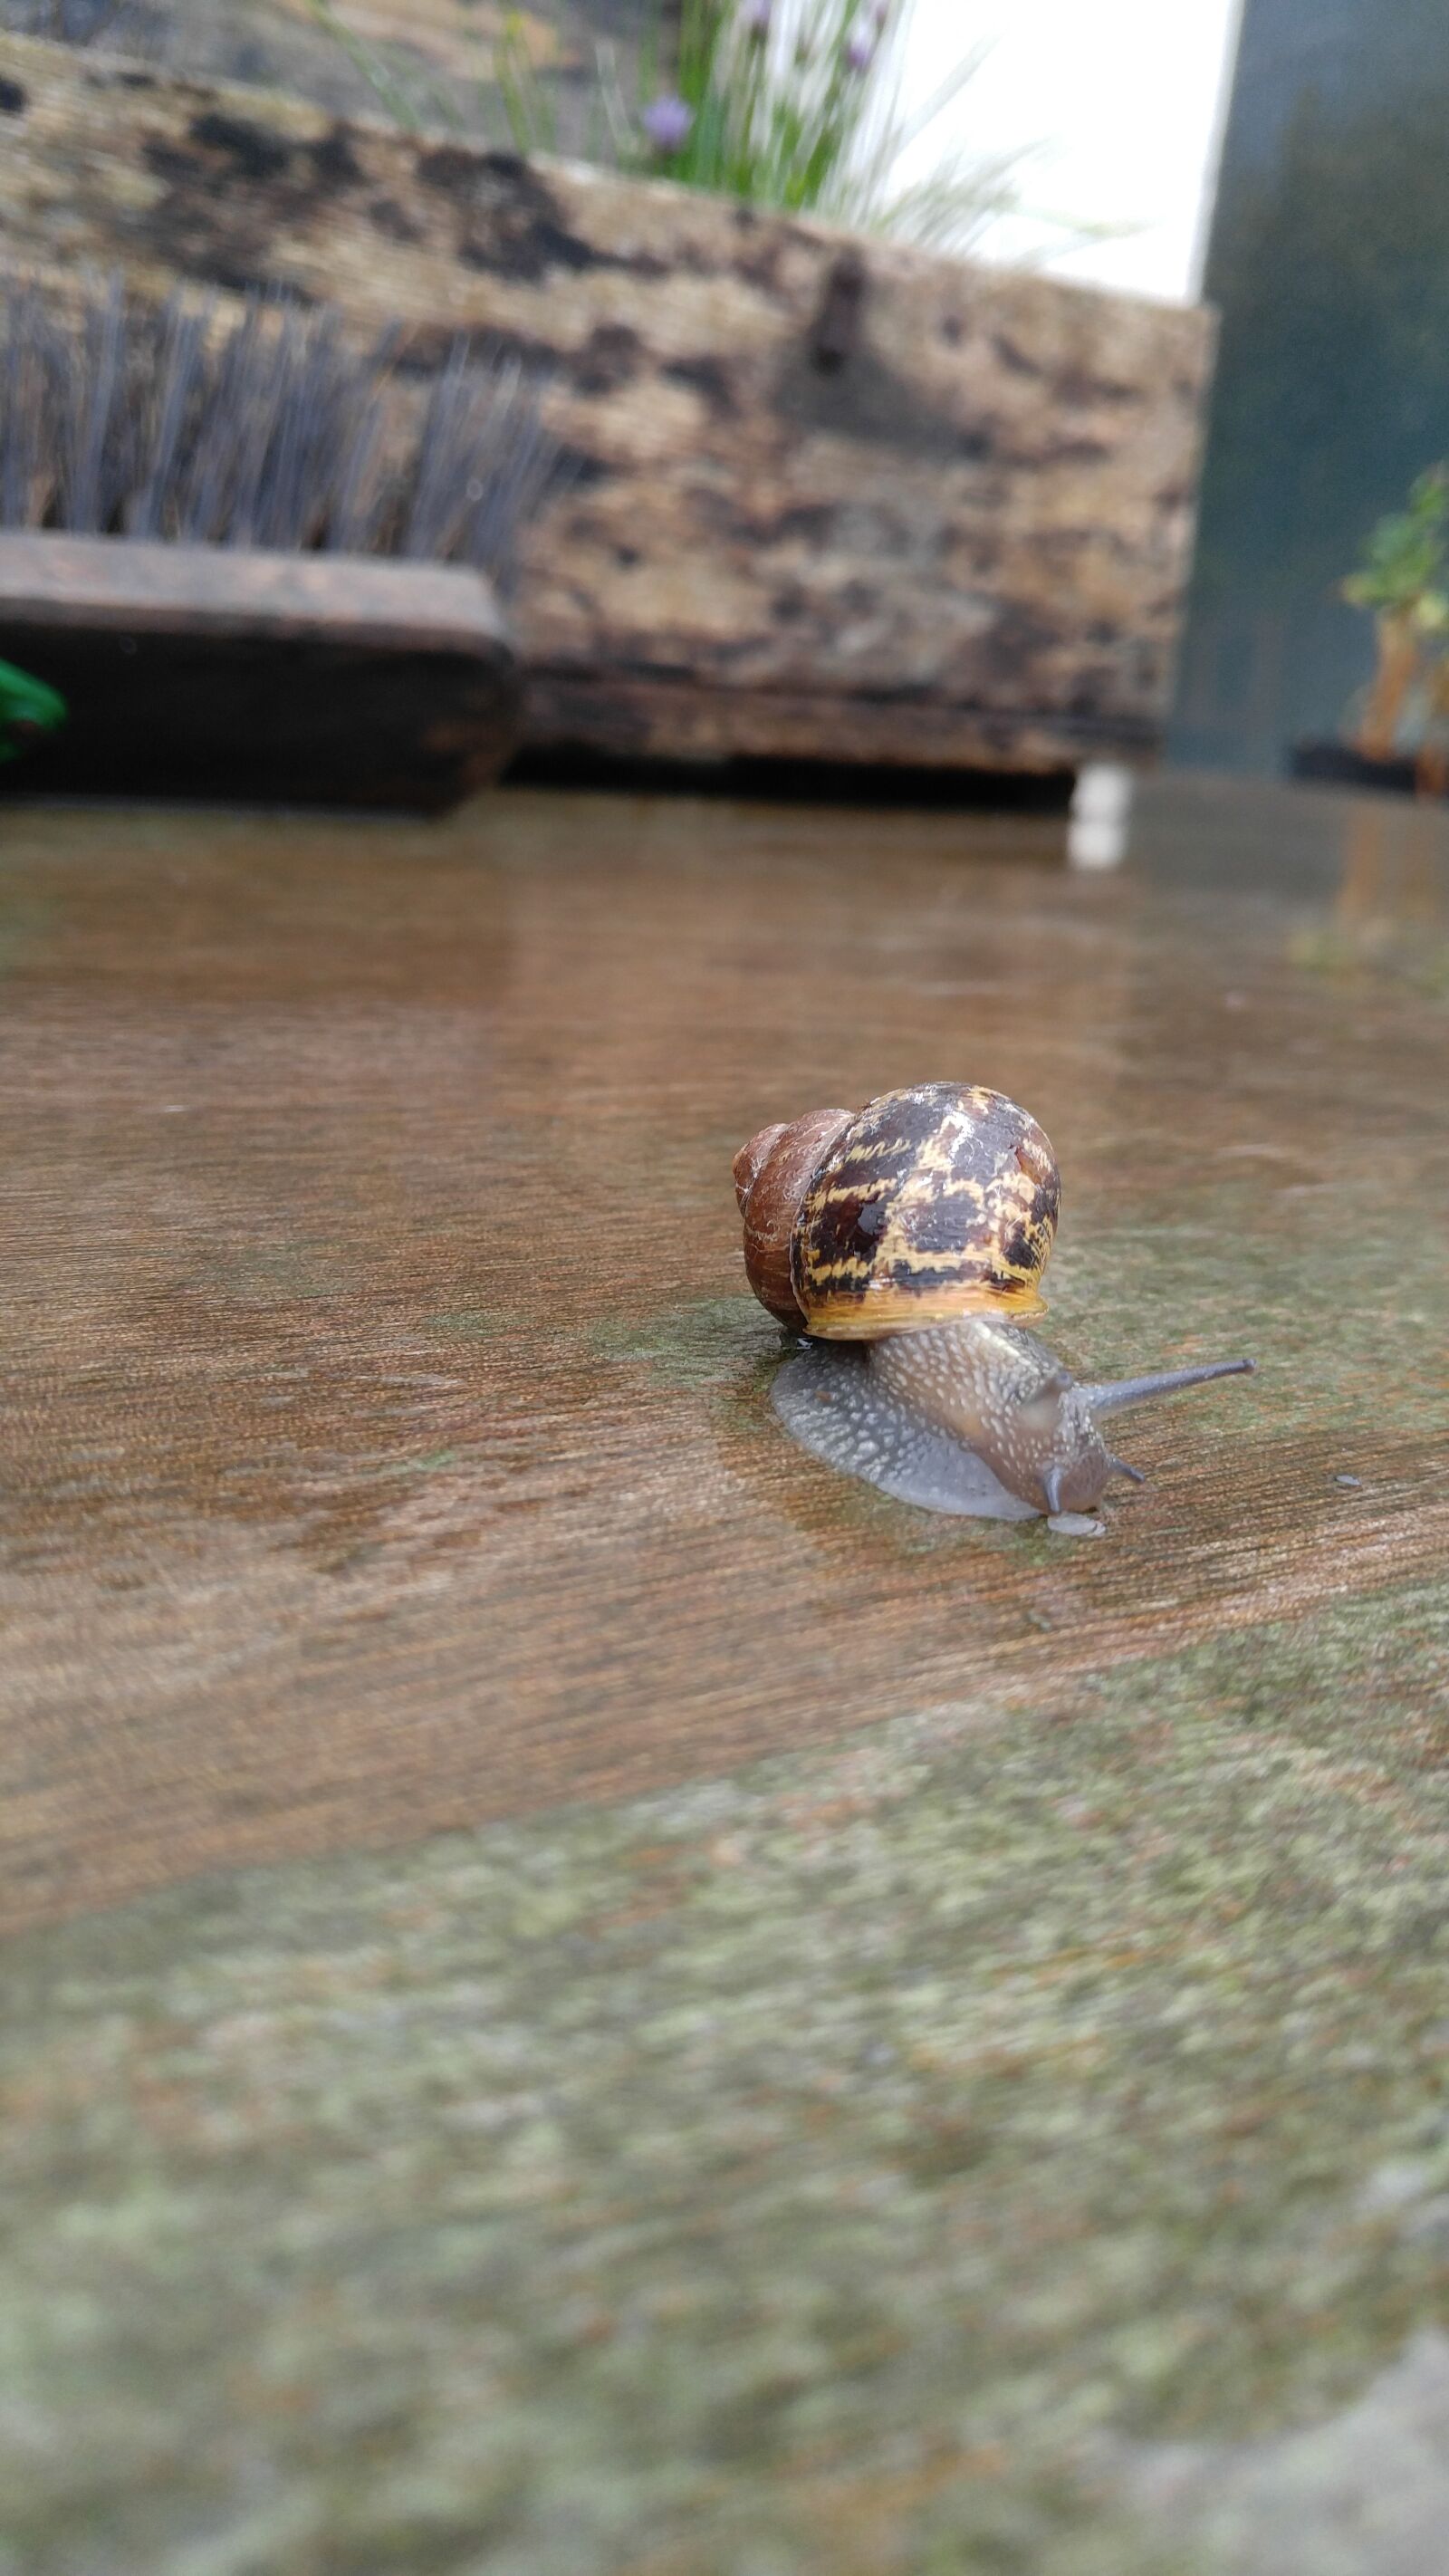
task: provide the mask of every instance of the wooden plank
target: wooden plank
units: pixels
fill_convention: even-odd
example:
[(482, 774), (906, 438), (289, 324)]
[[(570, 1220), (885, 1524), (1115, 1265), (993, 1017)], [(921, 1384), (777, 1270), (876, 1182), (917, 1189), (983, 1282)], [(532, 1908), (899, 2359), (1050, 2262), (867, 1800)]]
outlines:
[(0, 532), (0, 653), (58, 687), (71, 710), (66, 727), (0, 771), (0, 787), (390, 807), (436, 813), (494, 780), (516, 745), (519, 690), (513, 650), (488, 585), (473, 572), (426, 564)]
[[(1427, 975), (1449, 950), (1449, 826), (1441, 815), (1214, 786), (1154, 788), (1136, 863), (1114, 878), (1060, 872), (1060, 824), (505, 792), (430, 830), (218, 815), (12, 810), (0, 850), (0, 1215), (9, 1252), (0, 1421), (0, 1899), (8, 1919), (79, 1909), (224, 1863), (392, 1841), (568, 1799), (648, 1789), (940, 1706), (967, 1712), (1015, 1693), (1041, 1727), (1086, 1676), (1355, 1595), (1371, 1642), (1374, 1592), (1445, 1571), (1449, 1016)], [(1046, 1336), (1085, 1374), (1251, 1351), (1261, 1374), (1138, 1417), (1123, 1448), (1152, 1482), (1112, 1503), (1104, 1540), (935, 1520), (838, 1478), (787, 1443), (766, 1402), (779, 1333), (745, 1291), (730, 1155), (766, 1119), (925, 1077), (991, 1080), (1041, 1116), (1065, 1176)]]
[(465, 569), (404, 560), (145, 542), (0, 531), (0, 616), (58, 630), (102, 624), (120, 630), (142, 619), (157, 629), (236, 637), (280, 630), (308, 641), (348, 634), (401, 651), (467, 651), (487, 656), (509, 650), (507, 630), (492, 591), (481, 575)]
[(181, 279), (229, 291), (264, 280), (302, 299), (338, 299), (361, 330), (403, 320), (411, 363), (430, 368), (458, 330), (515, 348), (551, 372), (550, 417), (578, 462), (578, 480), (535, 533), (519, 610), (520, 640), (538, 672), (533, 737), (675, 753), (686, 738), (711, 751), (1060, 767), (1094, 751), (1143, 756), (1161, 729), (1186, 565), (1210, 324), (1203, 314), (959, 263), (667, 187), (337, 120), (299, 102), (183, 80), (5, 37), (0, 251), (11, 261), (117, 264), (158, 293)]

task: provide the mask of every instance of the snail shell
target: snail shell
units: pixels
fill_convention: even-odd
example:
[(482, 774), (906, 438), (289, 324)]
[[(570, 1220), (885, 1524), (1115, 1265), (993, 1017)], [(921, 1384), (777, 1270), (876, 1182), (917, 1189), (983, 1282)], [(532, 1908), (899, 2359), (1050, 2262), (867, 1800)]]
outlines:
[(746, 1269), (753, 1291), (779, 1320), (818, 1339), (875, 1341), (978, 1313), (1024, 1319), (1044, 1311), (1038, 1287), (1052, 1248), (1059, 1208), (1059, 1176), (1050, 1144), (1037, 1122), (1002, 1094), (981, 1087), (935, 1083), (884, 1093), (856, 1113), (830, 1108), (760, 1132), (736, 1157), (734, 1175), (745, 1226)]

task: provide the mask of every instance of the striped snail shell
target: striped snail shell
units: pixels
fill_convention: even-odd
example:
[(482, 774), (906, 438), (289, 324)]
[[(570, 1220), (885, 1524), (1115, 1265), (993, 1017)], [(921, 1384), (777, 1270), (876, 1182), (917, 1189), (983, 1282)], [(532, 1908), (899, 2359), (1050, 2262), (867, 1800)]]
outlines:
[(977, 1086), (932, 1083), (886, 1092), (856, 1112), (828, 1108), (762, 1131), (735, 1157), (734, 1176), (744, 1222), (746, 1272), (754, 1292), (779, 1320), (820, 1339), (877, 1340), (980, 1313), (1023, 1319), (1044, 1311), (1038, 1286), (1051, 1252), (1059, 1206), (1059, 1177), (1051, 1146), (1037, 1122), (1003, 1094)]

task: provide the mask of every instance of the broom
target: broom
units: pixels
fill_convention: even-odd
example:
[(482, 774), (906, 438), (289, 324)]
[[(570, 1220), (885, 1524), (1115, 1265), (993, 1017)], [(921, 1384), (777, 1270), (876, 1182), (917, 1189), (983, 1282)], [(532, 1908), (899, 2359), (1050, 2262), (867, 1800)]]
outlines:
[(69, 722), (5, 774), (47, 787), (440, 809), (497, 774), (514, 743), (519, 676), (502, 611), (517, 582), (520, 532), (564, 481), (562, 452), (543, 424), (538, 389), (514, 358), (477, 354), (460, 338), (429, 382), (409, 381), (399, 333), (362, 352), (347, 340), (338, 316), (253, 292), (226, 316), (180, 295), (148, 307), (113, 277), (71, 301), (28, 280), (0, 289), (0, 651), (69, 702)]

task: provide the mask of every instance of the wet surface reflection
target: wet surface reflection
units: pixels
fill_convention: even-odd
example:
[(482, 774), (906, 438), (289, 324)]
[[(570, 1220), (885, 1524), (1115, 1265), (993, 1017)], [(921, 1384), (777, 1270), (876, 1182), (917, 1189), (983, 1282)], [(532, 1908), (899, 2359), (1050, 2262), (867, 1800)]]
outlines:
[[(1447, 1005), (1421, 963), (1449, 938), (1449, 833), (1433, 814), (1209, 783), (1147, 786), (1120, 871), (1068, 873), (1061, 822), (505, 793), (442, 827), (31, 808), (8, 812), (0, 855), (0, 1095), (8, 1224), (2, 1588), (9, 1622), (3, 1876), (12, 1918), (87, 1905), (220, 1861), (400, 1838), (566, 1798), (611, 1796), (1008, 1683), (1047, 1699), (1057, 1678), (1444, 1563), (1449, 1512), (1443, 1475)], [(843, 1482), (781, 1438), (766, 1397), (780, 1335), (744, 1291), (729, 1157), (765, 1121), (921, 1078), (984, 1080), (1025, 1102), (1051, 1133), (1065, 1178), (1049, 1337), (1092, 1376), (1252, 1349), (1261, 1376), (1142, 1422), (1133, 1451), (1154, 1481), (1112, 1506), (1108, 1540), (1076, 1553), (1037, 1530), (943, 1523)]]

